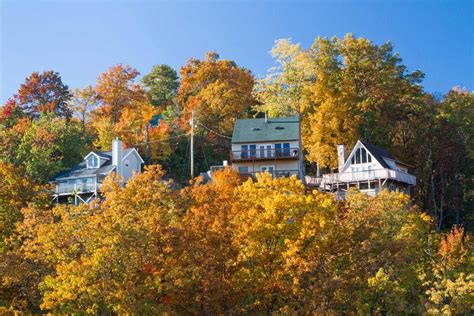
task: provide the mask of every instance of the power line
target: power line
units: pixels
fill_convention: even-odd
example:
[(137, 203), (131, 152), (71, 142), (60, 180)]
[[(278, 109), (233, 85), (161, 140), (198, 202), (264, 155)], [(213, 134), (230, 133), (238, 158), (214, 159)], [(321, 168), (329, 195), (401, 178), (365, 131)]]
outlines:
[(207, 130), (217, 135), (228, 139), (232, 139), (233, 138), (219, 133), (213, 130), (198, 122), (197, 123), (197, 124), (203, 127)]
[[(152, 143), (161, 142), (177, 138), (191, 134), (189, 133), (184, 133), (179, 135), (167, 138), (156, 140), (150, 141), (149, 143)], [(144, 143), (139, 143), (131, 145), (132, 146), (146, 145), (147, 143), (148, 142), (142, 142)]]

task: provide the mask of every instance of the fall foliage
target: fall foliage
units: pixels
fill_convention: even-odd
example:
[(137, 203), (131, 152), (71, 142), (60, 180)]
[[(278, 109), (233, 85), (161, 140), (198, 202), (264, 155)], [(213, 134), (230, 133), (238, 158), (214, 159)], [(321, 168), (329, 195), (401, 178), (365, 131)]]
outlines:
[[(422, 90), (423, 72), (409, 70), (390, 42), (378, 45), (365, 38), (349, 34), (342, 38), (317, 38), (309, 49), (285, 39), (276, 41), (271, 53), (277, 65), (260, 79), (234, 61), (221, 59), (216, 52), (207, 53), (203, 60), (191, 58), (177, 71), (167, 65), (159, 64), (141, 78), (138, 70), (125, 64), (115, 64), (98, 76), (95, 84), (71, 91), (56, 71), (33, 72), (0, 109), (0, 313), (53, 314), (179, 314), (388, 315), (466, 315), (474, 310), (473, 178), (474, 170), (474, 92), (455, 87), (438, 98)], [(259, 116), (266, 112), (272, 116), (301, 115), (306, 174), (337, 168), (336, 144), (352, 145), (360, 138), (384, 147), (412, 166), (417, 182), (413, 199), (400, 193), (383, 191), (374, 198), (352, 189), (343, 201), (330, 194), (309, 190), (297, 177), (275, 178), (265, 172), (245, 182), (231, 167), (213, 173), (210, 182), (201, 178), (189, 179), (189, 120), (193, 110), (196, 118), (194, 144), (195, 171), (204, 171), (228, 158), (231, 134), (236, 118)], [(143, 171), (122, 186), (112, 173), (101, 188), (101, 197), (88, 205), (52, 205), (49, 181), (60, 172), (77, 164), (90, 151), (108, 151), (115, 137), (138, 150), (147, 163)]]

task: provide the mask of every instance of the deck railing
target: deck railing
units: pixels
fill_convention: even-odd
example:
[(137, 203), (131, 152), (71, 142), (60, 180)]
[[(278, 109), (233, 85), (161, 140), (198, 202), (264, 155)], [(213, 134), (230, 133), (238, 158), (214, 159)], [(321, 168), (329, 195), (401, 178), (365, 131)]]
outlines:
[(297, 170), (276, 170), (270, 171), (266, 170), (268, 171), (262, 171), (244, 172), (240, 172), (240, 174), (246, 175), (250, 175), (254, 177), (258, 174), (260, 174), (264, 172), (267, 172), (271, 174), (273, 178), (287, 177), (287, 178), (294, 175), (299, 176), (299, 171)]
[(57, 194), (72, 194), (73, 192), (78, 193), (83, 193), (94, 192), (99, 189), (100, 184), (92, 183), (82, 183), (80, 184), (62, 184), (56, 185), (55, 192)]
[(256, 148), (255, 150), (253, 149), (237, 151), (232, 151), (231, 156), (233, 160), (244, 160), (279, 159), (299, 159), (299, 148)]
[(406, 183), (412, 185), (416, 185), (416, 177), (410, 174), (400, 171), (393, 170), (385, 168), (385, 169), (362, 170), (358, 171), (349, 172), (341, 174), (337, 173), (326, 174), (319, 177), (314, 177), (306, 176), (306, 183), (317, 186), (322, 185), (328, 185), (340, 183), (347, 183), (361, 181), (370, 181), (382, 179), (390, 179)]

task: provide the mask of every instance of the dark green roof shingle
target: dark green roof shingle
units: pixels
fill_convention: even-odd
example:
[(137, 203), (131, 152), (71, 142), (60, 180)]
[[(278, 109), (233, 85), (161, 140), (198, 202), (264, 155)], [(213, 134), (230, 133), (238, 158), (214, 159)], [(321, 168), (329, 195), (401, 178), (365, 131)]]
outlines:
[(264, 118), (246, 119), (238, 119), (235, 124), (232, 139), (233, 143), (261, 142), (272, 141), (284, 141), (297, 140), (299, 139), (298, 116), (270, 118), (266, 124)]

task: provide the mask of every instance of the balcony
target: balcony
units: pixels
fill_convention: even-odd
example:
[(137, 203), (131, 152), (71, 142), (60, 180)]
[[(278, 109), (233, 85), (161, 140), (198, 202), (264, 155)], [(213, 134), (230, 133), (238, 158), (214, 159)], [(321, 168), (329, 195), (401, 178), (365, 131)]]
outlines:
[(259, 174), (265, 172), (269, 172), (272, 176), (274, 178), (280, 178), (284, 177), (288, 178), (294, 175), (299, 176), (299, 171), (297, 170), (274, 170), (272, 171), (264, 171), (244, 172), (240, 172), (241, 175), (246, 175), (250, 176), (255, 179), (257, 174)]
[(100, 184), (92, 183), (86, 183), (84, 184), (62, 184), (56, 185), (55, 192), (56, 195), (70, 195), (74, 193), (80, 194), (91, 193), (97, 191), (98, 191)]
[(371, 181), (388, 179), (393, 180), (411, 185), (416, 185), (416, 177), (410, 174), (400, 171), (393, 170), (385, 168), (386, 169), (381, 169), (367, 170), (347, 172), (342, 174), (336, 173), (326, 174), (321, 177), (311, 177), (307, 176), (305, 181), (309, 184), (316, 186), (320, 186), (345, 183), (350, 183), (364, 181)]
[(298, 148), (274, 148), (270, 149), (264, 148), (266, 149), (253, 149), (241, 151), (232, 151), (231, 156), (232, 161), (245, 161), (268, 160), (286, 160), (299, 159), (300, 152)]

